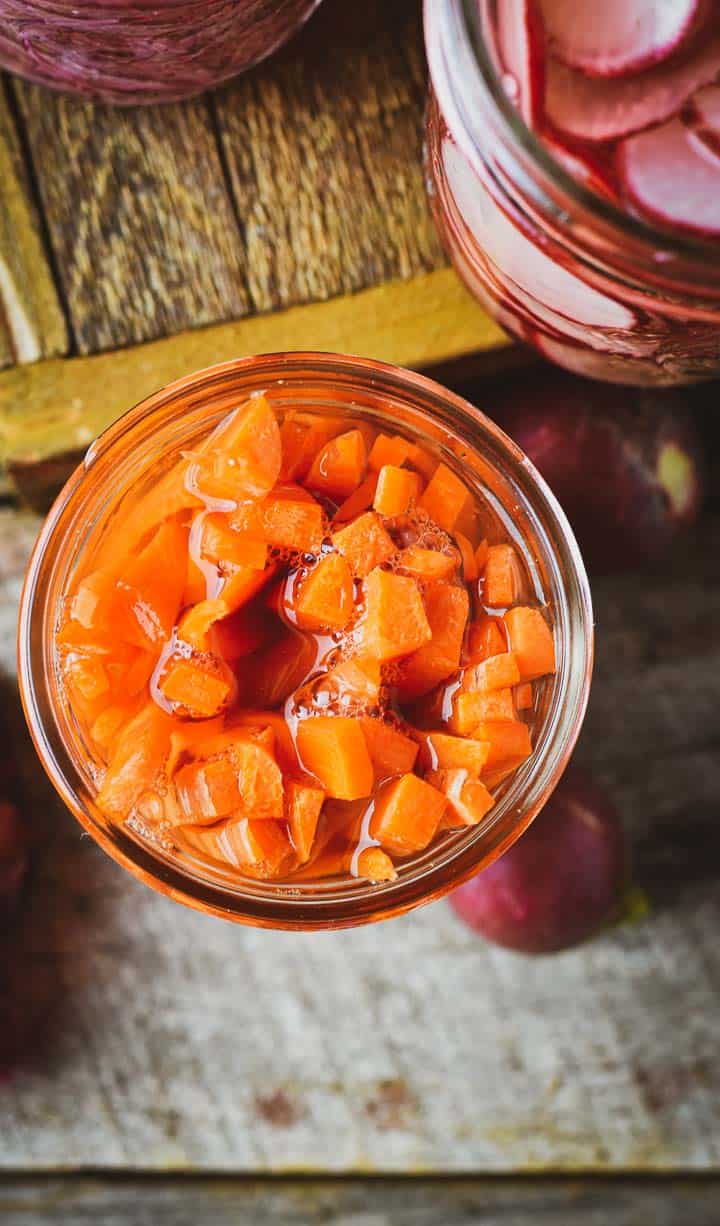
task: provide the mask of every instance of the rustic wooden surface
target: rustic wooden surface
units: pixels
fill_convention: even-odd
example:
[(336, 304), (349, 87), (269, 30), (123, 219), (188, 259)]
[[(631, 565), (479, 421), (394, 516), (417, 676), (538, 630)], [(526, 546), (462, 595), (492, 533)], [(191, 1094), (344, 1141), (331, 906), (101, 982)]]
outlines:
[[(635, 844), (637, 880), (650, 899), (651, 916), (553, 960), (524, 960), (478, 942), (443, 902), (382, 926), (321, 936), (245, 930), (183, 910), (135, 882), (103, 855), (54, 800), (27, 745), (12, 689), (14, 622), (22, 567), (39, 521), (8, 509), (0, 513), (0, 657), (38, 850), (14, 990), (26, 995), (35, 1052), (34, 1065), (0, 1087), (0, 1167), (6, 1170), (138, 1169), (149, 1172), (568, 1172), (708, 1172), (720, 1166), (718, 798), (720, 791), (717, 711), (720, 698), (720, 517), (716, 509), (666, 568), (646, 577), (595, 582), (599, 664), (581, 754), (612, 785)], [(400, 1199), (397, 1218), (347, 1209), (349, 1221), (403, 1221)], [(627, 1203), (617, 1221), (664, 1221)], [(522, 1202), (511, 1203), (498, 1220), (523, 1223)]]
[(4, 1226), (149, 1226), (329, 1226), (487, 1226), (717, 1226), (720, 1184), (713, 1180), (669, 1179), (661, 1181), (549, 1180), (429, 1180), (395, 1181), (358, 1179), (317, 1182), (145, 1179), (53, 1178), (32, 1180), (12, 1178), (0, 1182), (0, 1216)]

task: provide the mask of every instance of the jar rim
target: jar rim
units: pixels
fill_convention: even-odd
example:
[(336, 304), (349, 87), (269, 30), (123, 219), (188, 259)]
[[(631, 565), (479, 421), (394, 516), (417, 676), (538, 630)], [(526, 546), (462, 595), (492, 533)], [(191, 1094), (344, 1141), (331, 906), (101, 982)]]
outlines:
[[(426, 376), (371, 359), (327, 353), (291, 352), (241, 358), (186, 375), (138, 403), (100, 435), (57, 499), (35, 544), (22, 594), (18, 630), (18, 676), (23, 707), (41, 763), (68, 808), (108, 854), (152, 888), (199, 910), (257, 926), (302, 929), (348, 927), (397, 915), (449, 891), (506, 850), (526, 828), (552, 792), (569, 759), (583, 721), (588, 698), (593, 656), (593, 628), (590, 590), (579, 549), (563, 511), (535, 467), (499, 427), (467, 401)], [(410, 416), (457, 435), (469, 455), (489, 454), (492, 465), (513, 479), (513, 493), (533, 516), (564, 607), (554, 610), (564, 657), (553, 688), (553, 702), (540, 726), (532, 758), (518, 769), (486, 821), (443, 849), (432, 848), (403, 867), (396, 882), (373, 885), (355, 882), (350, 889), (304, 890), (293, 883), (242, 881), (227, 887), (190, 870), (102, 816), (62, 735), (46, 650), (56, 622), (50, 578), (59, 571), (71, 516), (83, 510), (96, 483), (96, 465), (118, 471), (120, 453), (127, 455), (134, 440), (150, 439), (163, 412), (170, 421), (180, 421), (189, 414), (188, 395), (197, 407), (212, 386), (224, 386), (228, 380), (239, 399), (261, 388), (301, 392), (303, 386), (349, 387), (357, 392), (356, 409), (367, 412), (362, 395), (403, 404)]]
[[(525, 121), (502, 85), (482, 31), (479, 0), (425, 0), (425, 18), (426, 40), (430, 17), (437, 13), (433, 5), (442, 3), (451, 6), (461, 34), (478, 70), (478, 79), (489, 96), (500, 118), (505, 132), (525, 153), (562, 197), (590, 212), (613, 232), (619, 231), (621, 238), (632, 239), (655, 251), (660, 250), (668, 260), (676, 257), (704, 270), (706, 280), (708, 266), (720, 266), (720, 244), (690, 234), (674, 233), (619, 208), (612, 202), (574, 178), (552, 154)], [(542, 184), (535, 200), (552, 215), (561, 219), (563, 209)]]

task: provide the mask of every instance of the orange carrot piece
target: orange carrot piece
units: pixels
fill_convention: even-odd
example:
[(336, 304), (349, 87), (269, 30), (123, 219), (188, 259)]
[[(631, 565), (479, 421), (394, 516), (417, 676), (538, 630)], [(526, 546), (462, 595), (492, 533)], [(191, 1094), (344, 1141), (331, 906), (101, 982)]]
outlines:
[(255, 703), (264, 707), (273, 708), (285, 701), (307, 678), (316, 662), (317, 651), (314, 639), (288, 626), (280, 636), (266, 648), (255, 655), (249, 665), (249, 690)]
[(422, 489), (422, 483), (418, 474), (411, 470), (385, 464), (379, 471), (373, 505), (376, 511), (386, 517), (393, 517), (405, 514), (418, 499)]
[(279, 712), (247, 709), (240, 712), (234, 712), (232, 718), (234, 726), (258, 727), (272, 730), (275, 742), (274, 754), (283, 771), (290, 774), (299, 772), (300, 766), (293, 737), (284, 717)]
[(461, 736), (469, 735), (482, 721), (514, 721), (516, 716), (511, 689), (506, 688), (485, 692), (469, 692), (459, 693), (454, 700), (452, 716), (450, 722), (451, 730)]
[(529, 681), (554, 672), (556, 667), (554, 644), (552, 632), (539, 609), (520, 606), (507, 611), (504, 618), (511, 649), (514, 653), (519, 667), (521, 681)]
[(233, 692), (233, 678), (226, 666), (218, 658), (207, 655), (191, 658), (178, 655), (169, 659), (157, 687), (176, 712), (185, 714), (192, 718), (204, 719), (215, 716), (225, 708)]
[(432, 770), (465, 770), (471, 776), (479, 776), (486, 764), (489, 753), (489, 746), (463, 736), (453, 736), (440, 732), (430, 732), (427, 737), (427, 744)]
[(472, 545), (469, 539), (462, 533), (456, 529), (452, 535), (460, 551), (463, 567), (463, 578), (466, 583), (472, 582), (478, 578), (479, 573)]
[(478, 664), (492, 656), (500, 655), (506, 653), (508, 649), (507, 638), (503, 620), (483, 614), (479, 619), (470, 625), (468, 634), (467, 661), (468, 665)]
[(325, 798), (324, 790), (288, 779), (285, 784), (285, 815), (288, 825), (291, 839), (300, 863), (306, 863), (311, 855), (320, 815)]
[(301, 481), (305, 479), (311, 463), (318, 451), (336, 435), (341, 432), (345, 424), (345, 419), (332, 417), (324, 418), (313, 417), (300, 413), (291, 413), (286, 416), (280, 428), (283, 455), (281, 475), (284, 480)]
[(401, 699), (407, 701), (424, 695), (440, 682), (448, 678), (458, 669), (469, 609), (469, 599), (466, 588), (439, 581), (427, 585), (424, 595), (425, 612), (431, 631), (431, 640), (401, 662), (396, 683)]
[(413, 445), (399, 435), (387, 435), (380, 432), (376, 437), (371, 448), (368, 459), (369, 467), (378, 472), (387, 464), (399, 468), (412, 456)]
[(114, 750), (118, 737), (125, 725), (127, 725), (134, 716), (135, 710), (126, 706), (115, 705), (106, 708), (98, 715), (91, 727), (90, 735), (95, 744), (106, 754)]
[(126, 726), (111, 759), (97, 797), (98, 806), (108, 814), (126, 817), (141, 794), (154, 786), (163, 771), (170, 751), (171, 735), (174, 725), (173, 719), (150, 701)]
[(214, 624), (227, 616), (227, 610), (223, 601), (219, 599), (204, 600), (193, 606), (184, 613), (177, 627), (177, 639), (198, 651), (203, 652), (207, 651), (208, 637), (209, 633)]
[(424, 849), (432, 840), (446, 806), (446, 799), (440, 792), (413, 774), (409, 773), (384, 786), (377, 795), (370, 827), (371, 835), (389, 852), (400, 855), (405, 855)]
[(381, 661), (391, 660), (409, 654), (432, 639), (432, 630), (428, 620), (420, 591), (414, 579), (375, 568), (366, 578), (364, 588), (366, 612), (361, 628), (362, 654)]
[(361, 717), (360, 722), (374, 769), (377, 783), (392, 776), (404, 774), (412, 771), (419, 751), (419, 745), (390, 724), (374, 717)]
[(374, 784), (374, 770), (362, 728), (357, 720), (344, 717), (321, 716), (302, 720), (298, 726), (296, 739), (299, 756), (305, 769), (319, 780), (328, 796), (343, 800), (353, 800), (369, 796), (372, 792)]
[(210, 639), (211, 651), (230, 664), (254, 652), (267, 643), (277, 625), (264, 609), (253, 604), (249, 604), (240, 608), (233, 614), (211, 623)]
[(478, 575), (483, 572), (487, 563), (489, 544), (487, 539), (483, 539), (478, 545), (475, 551), (474, 557), (476, 570)]
[(381, 684), (381, 667), (378, 661), (367, 658), (351, 658), (342, 662), (327, 673), (324, 687), (340, 705), (348, 701), (355, 703), (360, 701), (372, 706), (376, 705), (379, 700)]
[(214, 513), (204, 517), (201, 534), (200, 549), (203, 557), (216, 564), (229, 564), (235, 566), (249, 567), (254, 570), (262, 570), (266, 566), (268, 549), (267, 541), (233, 529), (224, 514)]
[(401, 568), (414, 576), (423, 580), (442, 580), (450, 578), (457, 569), (458, 560), (456, 556), (433, 549), (428, 549), (412, 544), (400, 552), (398, 556), (398, 563)]
[(273, 756), (264, 745), (247, 737), (236, 739), (214, 758), (193, 762), (182, 768), (175, 777), (175, 782), (182, 821), (203, 824), (211, 823), (238, 811), (257, 820), (284, 817), (284, 794), (282, 773)]
[(437, 468), (437, 462), (433, 455), (417, 444), (411, 444), (407, 462), (413, 466), (426, 479), (431, 479)]
[(293, 849), (285, 828), (277, 822), (237, 817), (226, 821), (209, 829), (186, 825), (179, 830), (176, 836), (181, 844), (213, 860), (230, 864), (251, 876), (264, 879), (279, 876), (293, 860)]
[(359, 878), (363, 878), (374, 884), (397, 880), (397, 872), (391, 858), (380, 847), (371, 847), (363, 850), (358, 856), (356, 874)]
[(358, 429), (353, 429), (338, 436), (325, 445), (317, 454), (306, 479), (307, 486), (335, 500), (347, 498), (363, 480), (367, 463), (367, 448), (362, 432)]
[(531, 683), (523, 683), (516, 686), (514, 690), (514, 699), (516, 710), (521, 711), (531, 709), (534, 703), (533, 692), (533, 688)]
[(322, 507), (309, 494), (302, 498), (295, 496), (280, 494), (276, 491), (265, 500), (262, 507), (262, 519), (265, 536), (270, 545), (279, 549), (286, 549), (306, 553), (318, 553), (325, 535), (325, 519)]
[(333, 518), (333, 524), (339, 524), (346, 523), (354, 519), (372, 506), (377, 484), (377, 473), (371, 472), (338, 508)]
[(533, 752), (528, 725), (521, 721), (511, 722), (507, 721), (497, 722), (480, 722), (472, 734), (473, 738), (489, 744), (490, 749), (485, 769), (503, 765), (518, 765)]
[(352, 619), (355, 611), (353, 578), (348, 562), (339, 554), (326, 554), (319, 560), (302, 581), (294, 597), (294, 610), (298, 625), (303, 629), (316, 630), (326, 629), (344, 630)]
[(523, 586), (523, 574), (515, 548), (507, 543), (489, 546), (484, 571), (484, 580), (482, 590), (482, 599), (484, 604), (492, 607), (505, 608), (515, 603), (520, 596)]
[(188, 480), (189, 488), (207, 497), (240, 501), (249, 498), (260, 498), (269, 492), (278, 480), (282, 462), (282, 444), (279, 426), (271, 405), (263, 395), (253, 396), (224, 420), (203, 445), (202, 449), (191, 458)]
[(271, 563), (263, 571), (257, 571), (246, 567), (240, 568), (225, 581), (220, 596), (224, 609), (224, 616), (228, 615), (246, 604), (272, 580), (278, 569), (277, 564)]
[(188, 552), (187, 561), (186, 579), (181, 600), (181, 607), (185, 607), (199, 603), (206, 599), (207, 591), (207, 582), (204, 574)]
[(495, 804), (494, 798), (485, 785), (477, 779), (471, 777), (464, 768), (433, 772), (427, 776), (427, 781), (446, 796), (448, 804), (443, 820), (443, 828), (454, 828), (477, 825)]
[(372, 570), (388, 561), (396, 553), (396, 547), (376, 512), (369, 511), (361, 515), (347, 526), (332, 534), (332, 543), (337, 550), (348, 562), (355, 576), (363, 578)]
[(472, 692), (485, 692), (512, 687), (520, 682), (521, 678), (517, 661), (514, 652), (505, 652), (499, 655), (493, 656), (473, 666), (466, 668), (463, 678), (463, 689)]
[(464, 484), (446, 464), (440, 462), (419, 501), (420, 506), (436, 524), (447, 532), (451, 532), (469, 496), (468, 489)]

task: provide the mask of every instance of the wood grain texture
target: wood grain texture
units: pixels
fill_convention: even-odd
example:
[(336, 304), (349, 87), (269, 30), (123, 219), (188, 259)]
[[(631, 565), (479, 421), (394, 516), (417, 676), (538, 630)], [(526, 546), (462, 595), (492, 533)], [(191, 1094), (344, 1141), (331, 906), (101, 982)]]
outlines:
[(413, 0), (367, 0), (362, 4), (325, 4), (302, 35), (279, 57), (215, 96), (220, 132), (244, 235), (249, 288), (255, 310), (268, 310), (357, 290), (398, 277), (409, 277), (445, 264), (426, 202), (422, 166), (422, 134), (426, 79), (423, 55), (420, 6)]
[(443, 269), (405, 282), (398, 281), (348, 297), (267, 314), (104, 355), (18, 367), (0, 374), (0, 468), (9, 465), (22, 481), (38, 462), (87, 447), (94, 436), (128, 407), (174, 379), (217, 362), (256, 353), (304, 349), (370, 354), (375, 358), (419, 369), (469, 352), (486, 354), (490, 365), (515, 347), (471, 298), (451, 269)]
[(85, 353), (138, 342), (245, 314), (249, 306), (240, 236), (225, 183), (217, 145), (207, 106), (202, 100), (181, 105), (123, 110), (88, 104), (29, 85), (16, 85), (57, 265), (70, 311), (78, 351)]
[[(523, 959), (480, 943), (442, 902), (380, 927), (310, 936), (245, 930), (186, 911), (135, 882), (101, 853), (50, 795), (22, 729), (13, 686), (15, 616), (23, 563), (39, 522), (33, 515), (0, 511), (0, 659), (38, 852), (24, 921), (17, 935), (14, 986), (34, 1019), (29, 1066), (0, 1087), (0, 1168), (137, 1167), (149, 1171), (399, 1172), (706, 1171), (720, 1168), (720, 1110), (717, 816), (720, 787), (716, 718), (720, 694), (720, 516), (708, 516), (664, 570), (641, 578), (605, 579), (594, 584), (599, 663), (581, 756), (612, 784), (637, 851), (637, 878), (653, 904), (649, 918), (554, 959)], [(659, 1216), (626, 1213), (627, 1221), (663, 1222)], [(617, 1219), (587, 1212), (588, 1224)]]
[(19, 1179), (0, 1180), (0, 1213), (4, 1226), (209, 1226), (353, 1226), (639, 1226), (716, 1226), (720, 1184), (714, 1181), (682, 1179), (654, 1180), (452, 1180), (440, 1182), (420, 1178), (409, 1181), (368, 1180), (298, 1181), (151, 1179)]
[(0, 368), (16, 362), (31, 362), (66, 352), (68, 341), (65, 321), (42, 244), (16, 130), (3, 89), (3, 81), (0, 77)]

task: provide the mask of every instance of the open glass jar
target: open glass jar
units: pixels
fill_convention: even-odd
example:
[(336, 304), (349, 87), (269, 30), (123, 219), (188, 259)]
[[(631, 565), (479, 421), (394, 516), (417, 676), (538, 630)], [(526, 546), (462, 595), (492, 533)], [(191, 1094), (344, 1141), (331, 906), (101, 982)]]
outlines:
[[(257, 926), (309, 929), (351, 926), (386, 918), (438, 897), (495, 859), (517, 839), (550, 795), (571, 754), (584, 715), (592, 666), (592, 613), (587, 580), (577, 546), (560, 507), (533, 466), (499, 428), (467, 402), (421, 375), (365, 359), (314, 353), (293, 353), (245, 358), (196, 373), (165, 388), (126, 414), (99, 438), (60, 495), (43, 528), (31, 561), (22, 600), (19, 630), (20, 687), (27, 718), (41, 761), (64, 802), (103, 849), (148, 885), (199, 910)], [(280, 414), (294, 411), (338, 417), (404, 434), (432, 451), (476, 490), (520, 551), (538, 592), (552, 611), (557, 671), (542, 682), (533, 718), (533, 754), (497, 789), (495, 806), (475, 827), (449, 831), (424, 851), (404, 861), (395, 880), (373, 885), (357, 878), (261, 880), (238, 875), (142, 836), (131, 824), (111, 820), (96, 802), (104, 767), (73, 711), (59, 667), (57, 633), (65, 596), (79, 567), (127, 500), (166, 470), (169, 459), (189, 454), (231, 410), (261, 392)]]
[(0, 0), (0, 66), (36, 82), (103, 101), (121, 104), (160, 102), (182, 99), (211, 88), (254, 65), (286, 42), (317, 7), (319, 0), (86, 0)]
[[(657, 227), (592, 188), (581, 159), (558, 147), (555, 156), (520, 117), (494, 52), (501, 0), (425, 0), (425, 36), (432, 83), (427, 120), (428, 181), (434, 214), (443, 243), (467, 287), (508, 331), (539, 349), (548, 358), (575, 372), (604, 380), (642, 385), (681, 384), (715, 376), (720, 372), (720, 243)], [(513, 15), (526, 9), (518, 0)]]

